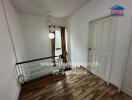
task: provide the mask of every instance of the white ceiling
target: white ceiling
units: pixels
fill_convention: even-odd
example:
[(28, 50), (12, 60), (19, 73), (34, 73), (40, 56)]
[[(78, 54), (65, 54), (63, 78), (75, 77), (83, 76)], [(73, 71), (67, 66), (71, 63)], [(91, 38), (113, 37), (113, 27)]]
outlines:
[(11, 0), (12, 3), (15, 7), (20, 13), (33, 14), (31, 15), (45, 16), (47, 13), (47, 11), (51, 11), (52, 13), (52, 15), (53, 17), (62, 18), (66, 17), (70, 15), (77, 10), (83, 6), (91, 0)]

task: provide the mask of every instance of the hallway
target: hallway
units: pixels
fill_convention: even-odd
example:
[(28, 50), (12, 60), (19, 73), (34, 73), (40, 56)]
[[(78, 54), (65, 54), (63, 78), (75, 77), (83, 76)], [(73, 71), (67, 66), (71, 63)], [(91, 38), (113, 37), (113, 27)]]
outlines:
[[(0, 100), (132, 100), (132, 53), (132, 0), (0, 0)], [(62, 71), (66, 71), (67, 72), (56, 74)], [(84, 69), (79, 69), (82, 65)]]

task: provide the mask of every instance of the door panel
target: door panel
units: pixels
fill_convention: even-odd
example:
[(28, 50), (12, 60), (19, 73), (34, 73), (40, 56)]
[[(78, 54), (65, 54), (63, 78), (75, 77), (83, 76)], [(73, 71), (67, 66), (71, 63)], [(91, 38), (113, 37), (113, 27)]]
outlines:
[(92, 72), (96, 72), (97, 59), (97, 56), (91, 54), (91, 63), (92, 61), (91, 66), (91, 70)]
[(111, 21), (112, 23), (111, 19), (106, 19), (103, 21), (103, 25), (101, 37), (101, 51), (106, 52), (108, 52), (110, 46), (110, 42), (111, 34), (110, 35), (111, 31)]
[(114, 42), (113, 43), (115, 36), (115, 32), (112, 30), (114, 30), (113, 25), (116, 24), (112, 22), (114, 22), (114, 18), (112, 17), (106, 17), (106, 18), (94, 21), (90, 23), (90, 27), (89, 40), (89, 54), (88, 52), (89, 56), (89, 64), (92, 64), (92, 66), (90, 66), (90, 71), (92, 72), (101, 78), (107, 81), (108, 79), (109, 72), (110, 68), (112, 53)]
[(107, 64), (107, 58), (105, 57), (100, 57), (99, 62), (98, 73), (104, 76), (105, 76)]
[(101, 30), (100, 25), (101, 27), (101, 23), (97, 22), (93, 24), (93, 31), (92, 35), (93, 33), (92, 40), (92, 49), (95, 50), (99, 49), (99, 38), (98, 38), (100, 34)]

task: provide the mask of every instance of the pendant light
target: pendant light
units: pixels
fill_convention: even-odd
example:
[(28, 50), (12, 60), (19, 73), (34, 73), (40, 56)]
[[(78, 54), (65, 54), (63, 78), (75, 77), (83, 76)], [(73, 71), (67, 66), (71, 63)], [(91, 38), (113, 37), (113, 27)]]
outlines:
[(48, 35), (49, 39), (54, 39), (55, 37), (54, 33), (49, 33)]
[(54, 39), (55, 37), (54, 33), (55, 31), (55, 25), (52, 25), (50, 17), (51, 17), (51, 11), (49, 11), (47, 12), (48, 18), (47, 22), (48, 22), (49, 31), (50, 33), (48, 35), (49, 39)]

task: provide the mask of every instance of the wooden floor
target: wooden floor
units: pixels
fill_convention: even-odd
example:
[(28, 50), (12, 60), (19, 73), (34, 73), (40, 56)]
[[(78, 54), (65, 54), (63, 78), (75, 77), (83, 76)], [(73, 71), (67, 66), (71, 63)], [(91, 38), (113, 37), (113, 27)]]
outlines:
[[(117, 89), (114, 86), (110, 85), (108, 87), (107, 83), (89, 72), (87, 72), (87, 74), (85, 69), (85, 74), (79, 74), (79, 72), (80, 72), (84, 71), (81, 69), (77, 69), (79, 70), (73, 70), (66, 73), (68, 74), (64, 75), (59, 75), (49, 76), (46, 78), (27, 84), (22, 87), (21, 92), (19, 98), (19, 100), (132, 100), (132, 98), (129, 97), (125, 94), (121, 92), (122, 93), (118, 93)], [(75, 74), (76, 71), (78, 74)], [(70, 74), (70, 73), (74, 73), (74, 74)]]

